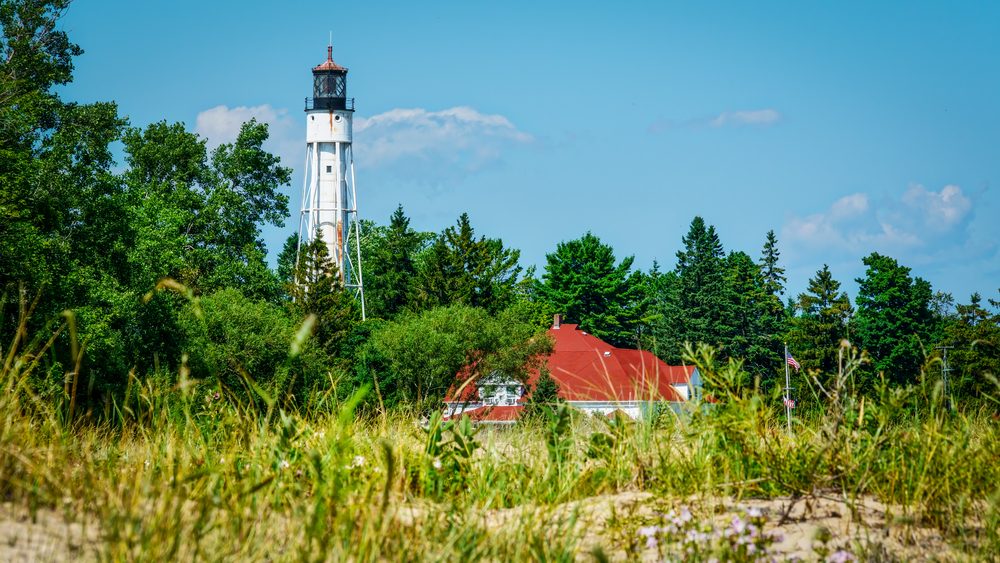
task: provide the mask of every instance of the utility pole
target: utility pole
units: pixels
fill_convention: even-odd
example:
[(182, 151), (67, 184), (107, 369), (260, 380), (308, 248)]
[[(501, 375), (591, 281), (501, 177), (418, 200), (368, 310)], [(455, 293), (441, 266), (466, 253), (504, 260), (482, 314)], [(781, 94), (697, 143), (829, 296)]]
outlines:
[(949, 379), (948, 375), (951, 370), (948, 363), (948, 350), (954, 348), (954, 346), (939, 346), (935, 348), (942, 351), (942, 368), (943, 390), (947, 408), (950, 411), (954, 409), (950, 394), (949, 383)]

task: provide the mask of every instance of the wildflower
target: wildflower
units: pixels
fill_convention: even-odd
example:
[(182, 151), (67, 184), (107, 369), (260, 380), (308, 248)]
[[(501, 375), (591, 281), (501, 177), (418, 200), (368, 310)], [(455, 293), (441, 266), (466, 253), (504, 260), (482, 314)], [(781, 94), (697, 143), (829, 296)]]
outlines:
[(150, 460), (148, 459), (147, 458), (144, 462), (144, 466), (145, 468), (149, 468), (151, 464)]
[(356, 455), (353, 459), (351, 466), (351, 468), (356, 468), (364, 466), (366, 462), (366, 458), (362, 455)]
[(681, 508), (680, 518), (682, 522), (686, 523), (691, 521), (693, 517), (687, 506)]
[(442, 464), (440, 460), (435, 458), (432, 463), (433, 468), (437, 470), (439, 470), (442, 468)]
[(646, 526), (639, 528), (638, 532), (640, 536), (646, 537), (646, 549), (655, 549), (658, 543), (656, 537), (657, 531), (658, 533), (658, 528), (654, 526)]
[(225, 459), (224, 457), (220, 457), (218, 464), (223, 465), (225, 464)]
[(746, 528), (746, 524), (741, 518), (737, 516), (733, 516), (731, 524), (731, 528), (734, 533), (738, 535), (742, 534)]
[(757, 507), (752, 507), (747, 511), (747, 515), (752, 518), (758, 518), (762, 517), (762, 511)]
[(850, 552), (845, 550), (838, 550), (827, 557), (826, 561), (829, 563), (846, 563), (852, 561), (857, 561), (856, 557)]
[(282, 460), (279, 465), (279, 466), (282, 470), (286, 469), (290, 467), (290, 463), (286, 460)]

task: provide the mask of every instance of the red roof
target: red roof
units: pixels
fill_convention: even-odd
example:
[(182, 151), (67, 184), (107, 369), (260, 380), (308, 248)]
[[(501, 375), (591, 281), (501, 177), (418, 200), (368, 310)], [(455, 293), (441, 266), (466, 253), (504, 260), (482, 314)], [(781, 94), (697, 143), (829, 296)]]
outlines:
[(348, 69), (339, 65), (333, 61), (332, 56), (332, 44), (328, 48), (328, 56), (326, 61), (319, 65), (313, 68), (313, 72), (320, 71), (347, 71)]
[[(563, 324), (558, 328), (550, 328), (548, 334), (555, 340), (555, 347), (547, 362), (552, 377), (559, 384), (561, 397), (569, 401), (683, 400), (673, 388), (671, 384), (687, 384), (694, 370), (693, 366), (670, 366), (648, 351), (617, 348), (581, 330), (574, 324)], [(533, 373), (529, 379), (529, 386), (533, 385), (539, 374)]]
[[(552, 327), (546, 332), (554, 340), (554, 349), (547, 359), (547, 367), (552, 377), (558, 383), (560, 397), (569, 401), (609, 401), (656, 400), (679, 401), (685, 400), (672, 388), (673, 384), (688, 384), (694, 370), (694, 366), (670, 366), (648, 351), (617, 348), (581, 330), (575, 324), (563, 324), (558, 328)], [(469, 384), (462, 391), (460, 400), (474, 402), (478, 400), (475, 384)], [(527, 383), (529, 388), (533, 388), (540, 374), (534, 369), (529, 375)], [(448, 393), (445, 401), (452, 402), (453, 390)], [(518, 402), (525, 402), (527, 395)]]
[[(461, 416), (468, 416), (473, 422), (514, 422), (518, 420), (524, 408), (523, 406), (488, 406), (466, 411), (454, 418), (461, 418)], [(450, 418), (447, 414), (444, 418), (448, 419)]]

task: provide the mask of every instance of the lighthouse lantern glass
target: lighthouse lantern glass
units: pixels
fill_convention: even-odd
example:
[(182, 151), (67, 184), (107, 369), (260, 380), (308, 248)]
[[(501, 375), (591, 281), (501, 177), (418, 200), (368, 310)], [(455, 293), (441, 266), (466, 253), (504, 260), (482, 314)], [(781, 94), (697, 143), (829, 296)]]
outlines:
[(346, 97), (346, 81), (344, 75), (329, 73), (319, 74), (314, 76), (314, 97), (319, 98), (342, 98)]

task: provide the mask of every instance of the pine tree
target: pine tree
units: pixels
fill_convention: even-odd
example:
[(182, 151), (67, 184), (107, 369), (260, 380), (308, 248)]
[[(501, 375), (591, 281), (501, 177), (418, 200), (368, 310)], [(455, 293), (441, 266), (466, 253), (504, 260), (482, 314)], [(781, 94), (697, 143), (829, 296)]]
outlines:
[(707, 226), (701, 217), (695, 217), (686, 236), (681, 239), (685, 248), (677, 253), (677, 286), (676, 291), (678, 300), (677, 341), (671, 344), (678, 352), (685, 342), (709, 344), (719, 346), (723, 344), (727, 335), (732, 332), (729, 301), (725, 275), (723, 247), (713, 226)]
[(600, 241), (598, 237), (589, 232), (578, 239), (559, 243), (555, 253), (548, 254), (542, 281), (537, 287), (539, 298), (564, 315), (565, 321), (579, 324), (581, 328), (617, 346), (635, 346), (636, 332), (644, 307), (641, 279), (630, 270), (635, 257), (627, 257), (617, 264), (613, 249)]
[(482, 237), (476, 238), (467, 213), (463, 213), (455, 226), (449, 227), (435, 240), (418, 274), (417, 293), (422, 306), (426, 308), (455, 304), (463, 304), (484, 309), (494, 314), (506, 308), (516, 296), (518, 277), (521, 271), (518, 261), (520, 254), (518, 250), (505, 248), (501, 240)]
[(875, 371), (884, 373), (886, 378), (897, 383), (909, 383), (915, 381), (924, 362), (923, 345), (927, 340), (931, 319), (930, 303), (932, 295), (931, 284), (920, 278), (911, 278), (909, 268), (901, 266), (892, 258), (873, 253), (862, 261), (868, 267), (864, 278), (857, 279), (859, 290), (856, 302), (855, 333), (861, 345), (871, 354)]
[(769, 230), (764, 244), (760, 266), (766, 292), (771, 295), (779, 296), (784, 294), (784, 284), (786, 281), (785, 270), (778, 265), (780, 254), (777, 246), (778, 242), (775, 234), (773, 230)]
[(400, 204), (390, 218), (390, 223), (365, 263), (366, 281), (365, 293), (368, 307), (372, 316), (388, 319), (409, 308), (414, 298), (416, 270), (415, 259), (423, 244), (420, 234), (410, 228), (410, 220), (405, 214), (403, 208)]
[(332, 357), (341, 354), (340, 346), (358, 319), (358, 307), (355, 299), (345, 291), (338, 268), (330, 256), (319, 230), (313, 240), (300, 248), (298, 262), (295, 268), (294, 283), (290, 284), (289, 292), (292, 297), (292, 309), (301, 315), (315, 314), (317, 318), (314, 334), (322, 348)]
[(681, 315), (678, 291), (678, 277), (676, 271), (660, 272), (658, 263), (654, 262), (647, 279), (646, 289), (648, 304), (648, 332), (650, 336), (648, 346), (656, 355), (671, 363), (679, 363), (683, 338), (679, 329)]
[(726, 272), (727, 292), (729, 299), (729, 322), (732, 332), (726, 336), (727, 342), (723, 351), (726, 356), (743, 359), (745, 368), (750, 373), (769, 381), (775, 373), (775, 360), (777, 356), (774, 333), (769, 330), (771, 326), (770, 317), (773, 313), (772, 296), (767, 291), (764, 278), (759, 266), (745, 252), (731, 252), (726, 260)]
[(824, 376), (835, 373), (838, 366), (838, 350), (841, 340), (849, 337), (848, 330), (852, 309), (847, 293), (840, 291), (841, 284), (833, 278), (828, 266), (824, 265), (809, 281), (807, 292), (800, 294), (795, 304), (798, 315), (792, 318), (789, 333), (789, 345), (794, 355), (804, 369), (820, 371)]
[(781, 297), (784, 293), (786, 280), (784, 268), (779, 265), (780, 253), (778, 249), (778, 242), (773, 230), (769, 230), (762, 251), (760, 266), (764, 294), (762, 300), (758, 305), (758, 314), (760, 318), (760, 332), (762, 340), (760, 345), (768, 351), (767, 359), (760, 367), (772, 375), (781, 373), (783, 369), (783, 349), (781, 338), (788, 330), (788, 316)]
[(944, 329), (944, 338), (942, 344), (955, 347), (949, 351), (949, 363), (952, 370), (951, 391), (957, 395), (980, 400), (990, 396), (990, 391), (995, 394), (996, 388), (988, 377), (1000, 377), (1000, 303), (990, 299), (990, 304), (996, 310), (992, 313), (983, 306), (981, 294), (974, 293), (967, 304), (957, 305), (957, 313)]
[(560, 388), (558, 384), (552, 377), (550, 372), (546, 367), (542, 366), (539, 371), (539, 376), (531, 393), (525, 405), (524, 416), (527, 419), (543, 417), (547, 413), (552, 412), (557, 404), (564, 401), (559, 395)]

